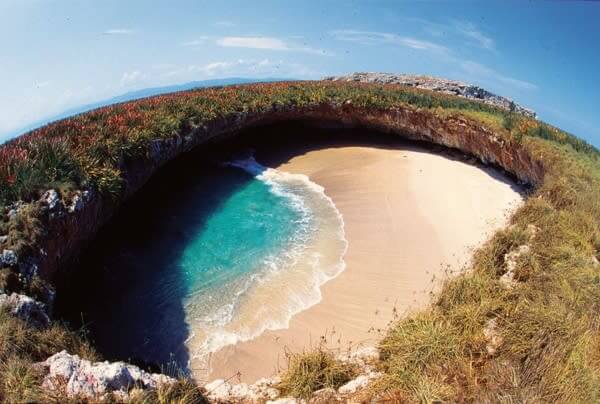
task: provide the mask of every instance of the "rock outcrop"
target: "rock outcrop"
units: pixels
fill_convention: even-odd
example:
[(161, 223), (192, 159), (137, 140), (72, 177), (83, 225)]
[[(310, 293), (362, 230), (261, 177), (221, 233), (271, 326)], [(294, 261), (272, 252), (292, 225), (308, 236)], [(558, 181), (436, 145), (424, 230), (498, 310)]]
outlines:
[(355, 73), (345, 76), (327, 77), (323, 80), (334, 81), (363, 82), (369, 83), (390, 84), (396, 84), (424, 89), (458, 96), (470, 99), (479, 100), (485, 103), (534, 118), (536, 117), (536, 113), (532, 110), (517, 104), (509, 98), (494, 94), (478, 86), (458, 81), (428, 76), (405, 74), (375, 73)]
[(45, 361), (36, 365), (45, 374), (42, 387), (51, 391), (59, 391), (69, 397), (79, 399), (83, 398), (93, 401), (99, 401), (114, 398), (120, 401), (128, 401), (130, 392), (134, 389), (156, 389), (165, 384), (175, 383), (175, 379), (161, 374), (150, 374), (135, 366), (122, 362), (97, 362), (93, 363), (76, 355), (71, 355), (64, 350), (52, 356)]
[(50, 323), (50, 319), (46, 311), (46, 306), (28, 296), (14, 293), (8, 295), (0, 292), (0, 308), (6, 309), (19, 318), (41, 328), (47, 327)]

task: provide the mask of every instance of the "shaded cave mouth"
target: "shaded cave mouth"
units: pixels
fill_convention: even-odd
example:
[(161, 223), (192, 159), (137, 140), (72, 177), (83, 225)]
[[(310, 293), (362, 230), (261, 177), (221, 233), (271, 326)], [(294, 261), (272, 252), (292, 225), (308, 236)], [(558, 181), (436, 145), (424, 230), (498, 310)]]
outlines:
[[(241, 130), (233, 135), (210, 141), (176, 158), (157, 171), (148, 182), (128, 200), (83, 250), (78, 259), (69, 264), (56, 279), (57, 289), (56, 314), (76, 329), (83, 329), (104, 359), (129, 361), (151, 371), (175, 374), (182, 369), (188, 373), (191, 354), (185, 344), (193, 336), (183, 302), (190, 291), (183, 273), (173, 268), (195, 232), (208, 226), (212, 216), (226, 205), (233, 195), (252, 186), (253, 178), (240, 170), (224, 167), (222, 163), (252, 151), (256, 160), (267, 167), (276, 167), (297, 156), (319, 149), (352, 146), (405, 150), (409, 149), (432, 153), (484, 167), (471, 156), (457, 150), (427, 142), (407, 140), (397, 135), (367, 128), (349, 128), (330, 122), (289, 121), (282, 123), (270, 123)], [(494, 170), (484, 170), (496, 178), (516, 185), (515, 177), (494, 166)]]

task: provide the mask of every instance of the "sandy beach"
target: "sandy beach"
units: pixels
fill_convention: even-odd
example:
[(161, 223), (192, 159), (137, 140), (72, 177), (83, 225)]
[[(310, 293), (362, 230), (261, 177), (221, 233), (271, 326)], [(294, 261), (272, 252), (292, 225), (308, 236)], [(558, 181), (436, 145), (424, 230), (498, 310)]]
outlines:
[(431, 292), (447, 274), (449, 269), (459, 271), (466, 264), (474, 247), (486, 240), (493, 231), (505, 225), (509, 214), (523, 199), (509, 179), (493, 170), (473, 165), (411, 145), (402, 148), (358, 146), (330, 147), (310, 151), (293, 157), (275, 167), (280, 170), (308, 175), (311, 180), (323, 186), (343, 216), (348, 249), (345, 256), (346, 268), (342, 273), (321, 288), (323, 301), (291, 318), (289, 329), (266, 332), (253, 340), (228, 346), (212, 355), (209, 380), (232, 377), (239, 372), (239, 381), (248, 382), (272, 375), (285, 366), (285, 350), (301, 351), (319, 343), (324, 337), (329, 347), (341, 349), (375, 344), (394, 315), (404, 315), (427, 304)]

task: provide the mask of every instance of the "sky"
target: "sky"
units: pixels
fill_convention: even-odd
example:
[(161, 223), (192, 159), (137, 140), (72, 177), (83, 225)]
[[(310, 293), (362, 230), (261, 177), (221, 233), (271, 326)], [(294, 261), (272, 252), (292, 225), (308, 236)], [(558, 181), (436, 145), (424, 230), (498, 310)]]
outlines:
[(478, 85), (534, 109), (540, 118), (600, 146), (600, 2), (584, 1), (401, 1), (369, 0), (361, 1), (305, 0), (301, 1), (101, 0), (0, 0), (0, 142), (18, 133), (20, 128), (68, 109), (143, 88), (228, 77), (311, 79), (357, 71), (370, 71), (425, 74), (461, 80)]

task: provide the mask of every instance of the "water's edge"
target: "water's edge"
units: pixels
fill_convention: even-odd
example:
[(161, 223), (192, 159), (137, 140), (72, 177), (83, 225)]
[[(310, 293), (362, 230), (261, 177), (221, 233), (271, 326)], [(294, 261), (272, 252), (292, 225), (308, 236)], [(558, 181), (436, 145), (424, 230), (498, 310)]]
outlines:
[[(345, 234), (343, 217), (331, 198), (325, 193), (325, 189), (303, 174), (294, 174), (263, 166), (255, 160), (253, 155), (245, 158), (228, 161), (225, 165), (243, 170), (269, 186), (272, 193), (286, 199), (302, 213), (301, 226), (308, 224), (308, 231), (312, 234), (304, 234), (295, 247), (295, 251), (288, 252), (293, 262), (289, 262), (287, 271), (295, 271), (295, 274), (274, 273), (271, 278), (262, 278), (251, 292), (258, 295), (255, 299), (249, 298), (245, 306), (241, 311), (263, 310), (271, 315), (257, 323), (252, 315), (241, 314), (236, 327), (229, 326), (237, 329), (233, 331), (223, 328), (199, 343), (194, 341), (195, 334), (187, 341), (191, 354), (189, 367), (197, 377), (205, 377), (211, 371), (210, 358), (212, 354), (227, 346), (254, 339), (267, 331), (287, 329), (292, 318), (299, 313), (312, 307), (322, 301), (321, 286), (343, 273), (346, 266), (344, 259), (348, 246)], [(281, 291), (289, 287), (287, 299), (281, 299)], [(308, 278), (300, 276), (302, 271), (313, 271)], [(270, 308), (265, 309), (267, 301)], [(315, 220), (319, 223), (309, 223)], [(268, 299), (262, 300), (268, 295)]]

